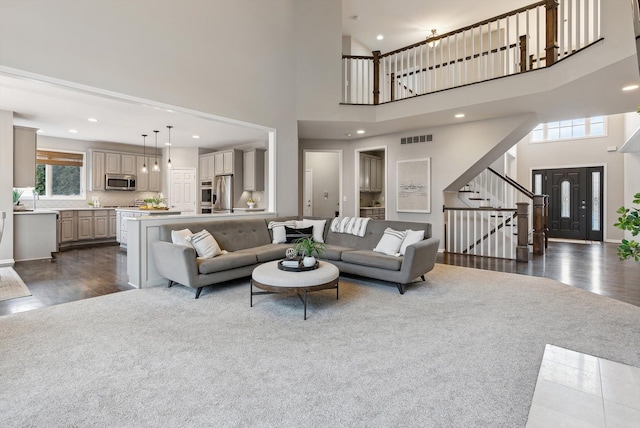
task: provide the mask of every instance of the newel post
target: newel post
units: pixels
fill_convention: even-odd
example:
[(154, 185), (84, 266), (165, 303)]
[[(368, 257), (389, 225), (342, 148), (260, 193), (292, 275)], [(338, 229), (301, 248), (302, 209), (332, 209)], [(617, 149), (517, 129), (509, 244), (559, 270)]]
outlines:
[(558, 57), (558, 42), (557, 38), (558, 30), (558, 0), (546, 0), (546, 65), (547, 67), (555, 63)]
[(518, 233), (517, 238), (516, 261), (521, 262), (529, 262), (528, 233), (528, 218), (529, 202), (520, 202), (516, 203), (517, 207), (517, 229)]
[(546, 224), (545, 215), (545, 195), (533, 195), (533, 253), (537, 255), (544, 255), (546, 246), (545, 243), (545, 228)]
[(380, 51), (372, 51), (373, 57), (373, 105), (379, 105), (380, 83), (379, 85), (380, 77), (379, 69), (380, 63)]

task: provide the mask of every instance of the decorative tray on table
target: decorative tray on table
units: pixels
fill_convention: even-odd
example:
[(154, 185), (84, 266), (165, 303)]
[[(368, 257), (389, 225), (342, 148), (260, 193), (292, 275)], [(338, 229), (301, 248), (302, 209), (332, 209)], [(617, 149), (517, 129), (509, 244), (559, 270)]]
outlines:
[(169, 207), (155, 207), (141, 206), (140, 205), (139, 210), (150, 210), (148, 211), (157, 210), (169, 210)]
[[(278, 269), (285, 271), (296, 272), (301, 272), (313, 270), (318, 269), (319, 265), (319, 261), (316, 261), (315, 265), (308, 267), (302, 266), (302, 260), (296, 259), (291, 260), (287, 259), (285, 260), (280, 260), (278, 263)], [(295, 265), (289, 266), (287, 262), (297, 262), (297, 268)]]

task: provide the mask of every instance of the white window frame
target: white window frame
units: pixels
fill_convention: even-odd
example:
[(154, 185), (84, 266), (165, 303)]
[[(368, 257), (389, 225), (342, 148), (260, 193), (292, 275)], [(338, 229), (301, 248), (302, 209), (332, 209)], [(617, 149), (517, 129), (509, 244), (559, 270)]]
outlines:
[[(586, 118), (577, 118), (572, 120), (584, 119), (585, 123), (585, 135), (583, 136), (560, 138), (548, 138), (549, 127), (549, 123), (555, 123), (562, 122), (562, 120), (540, 124), (529, 133), (529, 140), (530, 144), (534, 144), (554, 142), (570, 141), (606, 137), (608, 136), (608, 116), (601, 115), (603, 116), (594, 116)], [(603, 117), (603, 133), (599, 135), (591, 135), (591, 119), (598, 117)], [(533, 136), (534, 134), (534, 130), (538, 129), (542, 125), (543, 135), (543, 140), (534, 140)], [(555, 127), (551, 129), (556, 129)]]
[[(80, 195), (69, 196), (63, 195), (51, 195), (51, 169), (52, 165), (45, 165), (45, 176), (47, 177), (46, 184), (46, 194), (42, 195), (39, 195), (39, 199), (51, 201), (58, 200), (86, 200), (86, 157), (86, 153), (79, 151), (54, 149), (40, 148), (38, 150), (52, 151), (66, 153), (80, 154), (83, 158), (83, 165), (80, 172)], [(30, 187), (23, 189), (23, 193), (20, 198), (20, 201), (33, 199), (33, 192), (34, 188)]]

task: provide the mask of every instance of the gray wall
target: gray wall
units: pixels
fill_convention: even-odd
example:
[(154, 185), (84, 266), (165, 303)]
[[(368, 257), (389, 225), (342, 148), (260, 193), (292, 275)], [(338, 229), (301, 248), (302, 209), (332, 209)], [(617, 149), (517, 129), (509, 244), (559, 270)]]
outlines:
[[(339, 153), (335, 152), (315, 152), (311, 151), (306, 153), (305, 160), (305, 169), (311, 169), (313, 172), (313, 216), (332, 217), (335, 215), (335, 211), (339, 211), (339, 173), (340, 175)], [(324, 198), (324, 192), (328, 193), (327, 199)]]
[(624, 114), (608, 116), (608, 133), (607, 137), (570, 140), (542, 143), (530, 143), (529, 135), (518, 143), (517, 152), (518, 174), (518, 181), (531, 189), (531, 170), (536, 169), (593, 166), (605, 166), (604, 208), (604, 239), (618, 241), (623, 237), (623, 232), (612, 226), (617, 218), (616, 210), (624, 204), (624, 155), (616, 151), (609, 152), (606, 148), (615, 146), (619, 149), (624, 142)]

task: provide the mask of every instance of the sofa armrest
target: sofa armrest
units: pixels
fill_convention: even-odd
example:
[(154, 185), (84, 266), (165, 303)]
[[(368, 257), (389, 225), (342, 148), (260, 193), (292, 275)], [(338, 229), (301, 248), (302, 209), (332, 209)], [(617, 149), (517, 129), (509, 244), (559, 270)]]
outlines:
[(197, 287), (198, 269), (195, 249), (191, 247), (175, 244), (164, 241), (156, 241), (152, 243), (152, 252), (158, 272), (164, 277), (180, 284), (192, 287)]
[(428, 238), (415, 244), (409, 245), (406, 249), (401, 270), (403, 278), (406, 284), (407, 283), (418, 277), (428, 272), (434, 268), (437, 256), (439, 245), (439, 239), (435, 238)]

